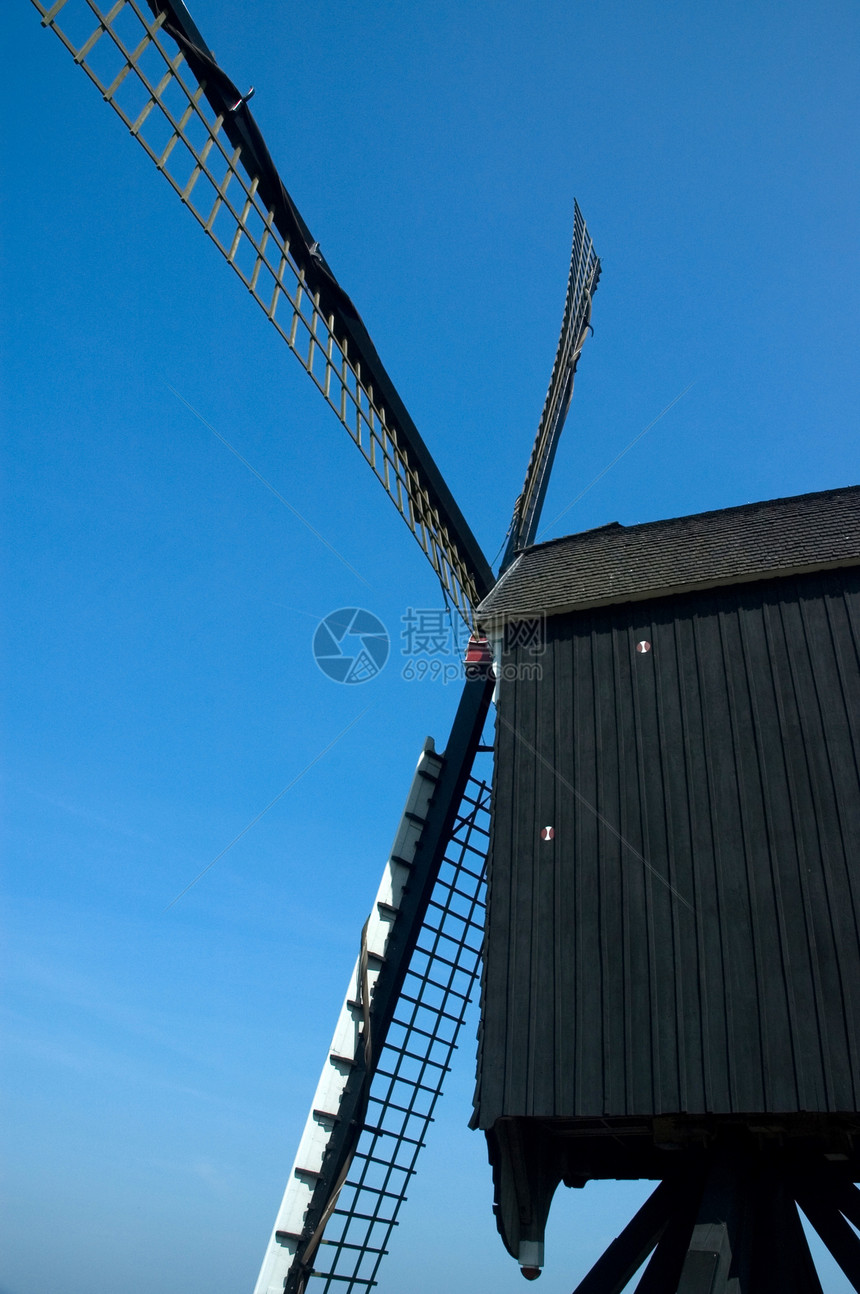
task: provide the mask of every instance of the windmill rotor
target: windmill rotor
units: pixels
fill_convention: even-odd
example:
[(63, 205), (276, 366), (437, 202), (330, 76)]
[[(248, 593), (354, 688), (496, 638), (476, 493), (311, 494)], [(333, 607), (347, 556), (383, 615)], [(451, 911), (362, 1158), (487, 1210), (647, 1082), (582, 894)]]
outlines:
[[(465, 685), (445, 750), (426, 745), (373, 909), (362, 932), (357, 960), (254, 1293), (372, 1289), (428, 1130), (480, 969), (490, 830), (490, 773), (483, 731), (496, 683), (491, 669), (467, 670)], [(106, 10), (93, 0), (31, 1), (160, 171), (285, 341), (365, 458), (428, 559), (448, 602), (475, 633), (475, 610), (496, 583), (493, 571), (388, 374), (354, 304), (340, 285), (279, 175), (248, 105), (255, 90), (242, 91), (220, 67), (182, 0), (126, 0)], [(533, 540), (567, 410), (600, 270), (579, 206), (575, 207), (572, 257), (561, 335), (546, 400), (511, 531), (508, 556)]]

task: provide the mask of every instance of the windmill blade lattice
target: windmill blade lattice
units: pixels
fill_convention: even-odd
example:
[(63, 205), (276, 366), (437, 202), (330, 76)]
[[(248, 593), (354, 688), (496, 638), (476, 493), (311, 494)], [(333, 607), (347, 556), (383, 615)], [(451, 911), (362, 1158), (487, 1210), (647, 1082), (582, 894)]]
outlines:
[[(373, 1287), (429, 1129), (479, 971), (483, 936), (490, 805), (489, 760), (480, 753), (467, 778), (441, 858), (432, 847), (432, 804), (445, 796), (439, 781), (444, 761), (430, 746), (423, 752), (374, 908), (362, 934), (362, 952), (352, 978), (257, 1281), (254, 1294), (299, 1294), (337, 1290), (368, 1291)], [(385, 1005), (373, 1000), (384, 963), (396, 976), (397, 944), (403, 949), (404, 971), (388, 1020)], [(398, 941), (398, 922), (410, 925), (408, 888), (420, 889), (425, 868), (432, 874), (417, 931)], [(370, 1069), (365, 1099), (350, 1090), (350, 1074), (362, 1085), (362, 1068)], [(354, 1123), (360, 1130), (352, 1148), (344, 1150)]]
[(567, 292), (560, 336), (548, 390), (527, 470), (522, 492), (516, 503), (502, 569), (509, 564), (516, 552), (534, 542), (556, 451), (572, 397), (574, 376), (591, 317), (591, 301), (600, 276), (600, 265), (579, 206), (575, 202), (573, 240)]
[(491, 569), (390, 379), (352, 302), (337, 282), (279, 178), (247, 104), (252, 92), (242, 95), (216, 63), (180, 0), (165, 0), (156, 17), (141, 0), (120, 0), (104, 9), (91, 0), (32, 0), (46, 26), (50, 26), (129, 129), (237, 274), (302, 365), (366, 459), (429, 560), (448, 598), (465, 621), (473, 626), (472, 610), (493, 584)]
[(488, 781), (469, 779), (455, 830), (439, 875), (393, 1021), (371, 1085), (367, 1121), (344, 1186), (316, 1258), (308, 1292), (369, 1291), (373, 1286), (428, 1131), (479, 971), (484, 924), (486, 855), (489, 841), (490, 790)]

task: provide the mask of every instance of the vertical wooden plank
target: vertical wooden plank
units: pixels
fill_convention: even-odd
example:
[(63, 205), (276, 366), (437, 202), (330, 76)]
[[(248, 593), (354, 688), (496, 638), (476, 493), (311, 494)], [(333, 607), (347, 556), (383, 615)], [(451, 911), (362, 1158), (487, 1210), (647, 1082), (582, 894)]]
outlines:
[[(679, 1110), (679, 1081), (674, 977), (676, 964), (666, 825), (666, 802), (658, 711), (658, 685), (654, 660), (654, 624), (651, 618), (651, 608), (634, 607), (630, 636), (631, 663), (636, 741), (635, 753), (643, 812), (642, 852), (649, 865), (645, 885), (646, 916), (652, 974), (651, 1027), (655, 1112)], [(645, 641), (652, 643), (650, 651), (637, 652), (636, 643)]]
[(690, 824), (690, 790), (685, 757), (677, 621), (682, 611), (670, 601), (663, 601), (654, 607), (652, 652), (656, 686), (658, 728), (665, 816), (667, 879), (673, 888), (669, 899), (673, 949), (675, 954), (672, 977), (674, 997), (675, 1043), (677, 1054), (678, 1092), (677, 1109), (701, 1108), (704, 1097), (702, 1077), (701, 1008), (697, 932)]
[(575, 639), (574, 676), (574, 714), (575, 750), (573, 784), (577, 792), (574, 852), (571, 862), (575, 873), (576, 979), (577, 1017), (581, 1025), (577, 1042), (574, 1114), (604, 1113), (603, 1059), (603, 1016), (600, 979), (601, 954), (600, 941), (600, 908), (598, 823), (593, 811), (584, 805), (596, 805), (597, 791), (595, 772), (596, 746), (594, 695), (594, 617), (582, 617)]
[(582, 1028), (578, 1013), (576, 972), (580, 934), (576, 910), (575, 859), (569, 843), (575, 839), (577, 823), (577, 802), (572, 789), (574, 785), (574, 634), (570, 618), (558, 618), (559, 623), (553, 626), (554, 662), (554, 680), (556, 692), (556, 745), (559, 770), (563, 781), (556, 812), (556, 837), (560, 844), (555, 857), (556, 879), (557, 926), (554, 942), (554, 976), (556, 988), (554, 1027), (557, 1044), (554, 1062), (557, 1113), (563, 1116), (574, 1108), (574, 1086), (576, 1058), (576, 1040)]
[(757, 937), (761, 950), (761, 1004), (767, 1048), (764, 1060), (767, 1109), (775, 1110), (802, 1109), (806, 1100), (814, 1099), (814, 1088), (808, 1091), (808, 1067), (795, 1041), (814, 1002), (807, 993), (798, 998), (798, 986), (808, 982), (810, 970), (807, 939), (797, 937), (797, 930), (803, 931), (802, 895), (797, 884), (797, 855), (779, 725), (775, 684), (762, 604), (771, 594), (755, 591), (742, 598), (740, 629), (743, 668), (746, 677), (747, 703), (752, 718), (755, 762), (748, 775), (761, 796), (760, 819), (756, 819), (751, 865), (755, 884), (759, 892)]
[[(559, 942), (567, 942), (568, 932), (557, 913), (557, 874), (566, 853), (566, 843), (558, 828), (558, 805), (567, 793), (561, 781), (555, 712), (557, 707), (557, 680), (554, 664), (556, 643), (553, 636), (542, 659), (543, 678), (533, 683), (537, 716), (537, 748), (542, 758), (536, 761), (534, 827), (530, 846), (533, 874), (533, 900), (530, 979), (530, 1017), (533, 1027), (533, 1040), (529, 1052), (529, 1087), (526, 1106), (531, 1114), (551, 1116), (556, 1113), (555, 1092), (556, 1015), (554, 1005), (557, 988), (555, 978), (555, 948)], [(530, 662), (530, 654), (524, 646), (519, 651), (520, 668), (524, 671)], [(551, 826), (556, 836), (550, 841), (543, 841), (540, 833), (545, 826)]]
[(815, 721), (802, 713), (812, 700), (805, 667), (798, 678), (798, 659), (807, 655), (797, 602), (789, 600), (781, 589), (782, 596), (764, 604), (786, 766), (788, 801), (792, 815), (797, 851), (797, 877), (801, 899), (801, 910), (794, 939), (805, 939), (809, 949), (810, 1008), (793, 1040), (803, 1066), (815, 1088), (815, 1109), (829, 1109), (832, 1096), (823, 1059), (829, 1048), (828, 1011), (827, 996), (832, 984), (826, 967), (832, 963), (833, 947), (831, 924), (821, 877), (821, 849), (818, 824), (814, 821), (815, 803), (807, 745)]
[[(815, 692), (815, 705), (809, 708), (820, 722), (820, 753), (812, 766), (816, 809), (820, 821), (821, 877), (835, 942), (835, 959), (832, 976), (833, 991), (828, 995), (828, 1035), (832, 1045), (824, 1061), (831, 1074), (833, 1103), (836, 1109), (857, 1109), (860, 1096), (860, 1047), (858, 1043), (858, 1015), (860, 1011), (860, 923), (858, 919), (858, 881), (854, 880), (856, 852), (860, 841), (860, 815), (858, 803), (856, 750), (838, 666), (832, 625), (827, 606), (827, 594), (833, 585), (833, 576), (824, 575), (817, 580), (814, 588), (800, 585), (798, 605), (808, 651), (809, 681)], [(854, 587), (860, 583), (855, 574)]]
[(715, 1110), (725, 1112), (759, 1109), (763, 1098), (757, 991), (752, 944), (753, 936), (747, 880), (744, 868), (737, 773), (723, 643), (723, 606), (717, 597), (706, 600), (708, 614), (697, 619), (698, 652), (704, 713), (704, 738), (707, 771), (714, 823), (716, 881), (722, 949), (720, 964), (706, 967), (707, 977), (720, 973), (724, 976), (729, 1065), (719, 1092), (715, 1093)]
[(696, 622), (705, 611), (700, 600), (687, 607), (684, 615), (676, 618), (678, 684), (681, 701), (682, 739), (689, 800), (692, 890), (691, 899), (695, 909), (696, 962), (697, 969), (696, 986), (701, 1053), (702, 1110), (711, 1111), (725, 1105), (728, 1041), (725, 989), (726, 979), (723, 956), (717, 883), (714, 815), (707, 770), (705, 739), (706, 718), (702, 698)]
[(595, 735), (594, 798), (590, 803), (596, 816), (596, 835), (599, 853), (598, 871), (600, 926), (599, 963), (595, 969), (599, 977), (602, 1008), (603, 1110), (607, 1115), (626, 1113), (624, 961), (623, 921), (624, 875), (623, 848), (617, 834), (619, 823), (618, 771), (621, 757), (616, 724), (617, 710), (614, 658), (615, 635), (612, 616), (603, 611), (595, 618), (592, 639), (594, 670)]
[(760, 747), (743, 639), (742, 621), (746, 621), (749, 633), (755, 630), (755, 621), (746, 613), (760, 601), (761, 593), (740, 591), (734, 604), (721, 613), (722, 636), (738, 793), (738, 864), (747, 896), (751, 937), (750, 952), (754, 970), (755, 1006), (749, 1017), (749, 1029), (757, 1028), (760, 1044), (761, 1092), (762, 1109), (792, 1109), (797, 1107), (797, 1089), (788, 1026), (788, 1009), (771, 864), (771, 854), (763, 796)]
[(642, 819), (633, 694), (635, 655), (631, 650), (632, 634), (629, 611), (614, 614), (615, 731), (618, 751), (617, 774), (618, 831), (626, 844), (618, 846), (618, 866), (620, 871), (623, 932), (621, 950), (624, 967), (624, 1076), (626, 1097), (624, 1112), (633, 1114), (652, 1109), (654, 1101), (652, 1038), (650, 1027), (645, 1023), (650, 1019), (652, 984), (649, 932), (645, 920), (647, 870), (632, 849), (642, 852)]
[(504, 1112), (506, 1102), (504, 1058), (509, 1046), (509, 1022), (507, 991), (507, 952), (512, 936), (511, 856), (514, 825), (513, 818), (516, 802), (516, 764), (513, 733), (508, 712), (513, 715), (514, 691), (501, 689), (496, 721), (493, 799), (490, 853), (488, 861), (487, 921), (482, 972), (480, 1041), (475, 1118), (483, 1128), (488, 1126)]

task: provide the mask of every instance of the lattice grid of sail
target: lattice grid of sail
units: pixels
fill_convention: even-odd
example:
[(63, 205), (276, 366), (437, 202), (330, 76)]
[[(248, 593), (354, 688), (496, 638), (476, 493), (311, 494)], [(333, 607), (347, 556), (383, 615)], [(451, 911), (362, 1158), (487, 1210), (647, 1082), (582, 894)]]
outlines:
[(550, 472), (571, 399), (576, 367), (589, 324), (592, 298), (600, 276), (600, 265), (579, 206), (574, 204), (574, 228), (569, 275), (562, 326), (547, 394), (527, 470), (522, 492), (517, 502), (514, 515), (515, 550), (534, 543)]
[(486, 858), (489, 842), (490, 789), (487, 783), (470, 777), (452, 838), (434, 888), (420, 938), (412, 955), (398, 1007), (371, 1084), (367, 1119), (346, 1181), (316, 1257), (314, 1271), (308, 1283), (308, 1292), (368, 1291), (373, 1288), (430, 1123), (479, 972), (484, 923)]
[[(164, 29), (166, 14), (153, 17), (142, 1), (122, 0), (104, 9), (91, 0), (59, 0), (52, 5), (32, 0), (44, 23), (56, 33), (210, 237), (303, 366), (366, 459), (426, 555), (457, 612), (473, 627), (472, 609), (488, 589), (482, 554), (465, 551), (473, 537), (464, 540), (465, 523), (458, 536), (433, 483), (403, 430), (404, 415), (396, 415), (367, 378), (366, 369), (326, 303), (308, 281), (308, 259), (316, 254), (316, 246), (292, 246), (276, 227), (274, 210), (260, 197), (260, 176), (247, 173), (241, 147), (232, 146), (224, 127), (231, 109), (216, 115), (173, 38)], [(332, 299), (346, 296), (332, 279)], [(245, 106), (241, 96), (231, 111)]]

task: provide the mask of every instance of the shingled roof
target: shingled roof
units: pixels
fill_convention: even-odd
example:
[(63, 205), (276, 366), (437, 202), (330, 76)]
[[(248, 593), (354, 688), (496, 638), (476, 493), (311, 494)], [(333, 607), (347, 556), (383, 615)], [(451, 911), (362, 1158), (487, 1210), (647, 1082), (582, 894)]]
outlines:
[(702, 589), (860, 563), (860, 487), (853, 486), (630, 526), (615, 523), (524, 549), (477, 609), (479, 624), (488, 629), (507, 620), (646, 599)]

